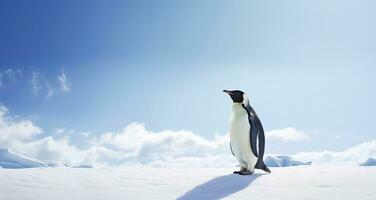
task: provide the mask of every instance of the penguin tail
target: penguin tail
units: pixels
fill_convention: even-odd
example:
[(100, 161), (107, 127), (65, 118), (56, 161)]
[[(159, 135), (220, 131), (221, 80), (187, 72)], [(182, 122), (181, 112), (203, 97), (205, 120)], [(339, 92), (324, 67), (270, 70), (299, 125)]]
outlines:
[(265, 162), (259, 162), (256, 166), (255, 168), (260, 169), (266, 172), (271, 173), (271, 170), (263, 163)]
[(261, 170), (264, 170), (266, 172), (271, 173), (271, 170), (267, 167), (266, 166)]

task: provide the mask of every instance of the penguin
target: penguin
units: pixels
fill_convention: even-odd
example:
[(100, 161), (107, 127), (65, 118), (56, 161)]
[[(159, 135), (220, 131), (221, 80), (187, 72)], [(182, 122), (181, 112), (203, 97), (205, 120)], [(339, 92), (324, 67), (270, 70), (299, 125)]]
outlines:
[(230, 148), (231, 152), (236, 158), (240, 165), (240, 171), (234, 171), (235, 174), (244, 175), (249, 175), (253, 174), (255, 168), (263, 170), (269, 173), (271, 172), (269, 168), (264, 164), (263, 158), (265, 146), (265, 137), (263, 127), (259, 118), (257, 114), (253, 108), (249, 105), (249, 100), (243, 91), (237, 90), (223, 90), (223, 92), (227, 93), (231, 98), (233, 102), (232, 107), (232, 111), (230, 117), (230, 126), (229, 130), (230, 140)]

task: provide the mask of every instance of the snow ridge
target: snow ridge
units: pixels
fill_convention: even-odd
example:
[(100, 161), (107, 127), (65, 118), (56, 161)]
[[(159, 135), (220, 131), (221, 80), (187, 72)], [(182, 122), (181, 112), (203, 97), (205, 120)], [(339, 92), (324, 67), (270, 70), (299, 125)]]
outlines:
[(369, 157), (371, 158), (366, 159), (368, 160), (366, 161), (365, 162), (360, 164), (360, 166), (376, 166), (376, 159)]
[(44, 167), (48, 167), (48, 165), (42, 161), (35, 159), (30, 158), (13, 152), (10, 150), (6, 148), (0, 148), (0, 167), (3, 168), (25, 168)]
[(303, 162), (294, 160), (293, 158), (289, 156), (275, 155), (268, 155), (270, 156), (266, 156), (264, 160), (265, 164), (269, 167), (285, 167), (292, 166), (307, 165), (311, 165), (311, 162)]

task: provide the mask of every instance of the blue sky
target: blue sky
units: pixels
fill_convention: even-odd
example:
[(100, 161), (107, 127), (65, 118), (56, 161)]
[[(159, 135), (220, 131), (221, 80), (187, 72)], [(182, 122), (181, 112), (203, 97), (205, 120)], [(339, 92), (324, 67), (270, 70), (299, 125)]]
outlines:
[[(0, 100), (14, 118), (28, 119), (43, 129), (45, 135), (54, 135), (57, 129), (65, 129), (73, 139), (80, 131), (95, 135), (108, 131), (120, 130), (133, 122), (144, 123), (148, 129), (153, 131), (186, 129), (205, 138), (213, 138), (216, 133), (222, 135), (227, 132), (230, 109), (230, 99), (220, 91), (224, 89), (240, 89), (247, 92), (267, 131), (293, 127), (310, 135), (310, 140), (286, 144), (276, 141), (267, 142), (272, 153), (292, 153), (325, 149), (338, 150), (375, 138), (376, 126), (373, 115), (376, 111), (375, 79), (376, 47), (374, 19), (375, 2), (371, 1), (198, 1), (5, 1), (0, 2), (0, 71), (1, 75)], [(34, 75), (38, 77), (40, 87), (35, 91), (32, 81)], [(62, 89), (65, 83), (68, 88)]]

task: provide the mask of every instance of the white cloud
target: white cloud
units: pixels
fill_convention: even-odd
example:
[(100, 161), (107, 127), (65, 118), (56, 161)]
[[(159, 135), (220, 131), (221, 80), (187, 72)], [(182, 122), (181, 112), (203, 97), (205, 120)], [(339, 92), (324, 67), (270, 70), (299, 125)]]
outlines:
[(49, 136), (39, 139), (35, 139), (35, 140), (23, 143), (19, 143), (14, 146), (15, 151), (31, 157), (36, 158), (43, 160), (57, 161), (69, 164), (95, 164), (95, 155), (90, 154), (90, 150), (85, 150), (79, 149), (74, 146), (69, 142), (69, 138), (65, 137), (60, 139), (57, 139)]
[(62, 134), (66, 131), (65, 130), (64, 128), (59, 128), (57, 129), (56, 130), (56, 134)]
[(57, 139), (50, 136), (45, 137), (41, 137), (43, 130), (28, 120), (20, 120), (10, 117), (7, 110), (4, 106), (0, 106), (0, 147), (5, 148), (9, 148), (19, 153), (32, 157), (44, 160), (60, 161), (71, 164), (93, 163), (95, 160), (95, 154), (91, 153), (92, 149), (90, 148), (86, 150), (79, 149), (71, 144), (68, 137)]
[[(71, 91), (71, 85), (63, 69), (62, 73), (57, 77), (56, 83), (49, 81), (48, 77), (46, 78), (42, 72), (32, 70), (28, 78), (29, 79), (28, 86), (29, 87), (31, 86), (32, 93), (36, 96), (45, 96), (47, 100), (60, 93), (66, 93)], [(7, 69), (0, 72), (0, 89), (8, 87), (10, 85), (15, 83), (20, 77), (24, 75), (22, 71), (18, 69)]]
[(266, 138), (269, 139), (281, 140), (283, 142), (288, 142), (297, 141), (306, 140), (310, 139), (310, 136), (308, 134), (298, 130), (292, 127), (289, 127), (289, 128), (273, 130), (266, 133)]
[(51, 86), (50, 82), (47, 81), (44, 75), (40, 72), (36, 71), (32, 71), (32, 74), (30, 82), (32, 87), (32, 91), (34, 94), (35, 95), (45, 95), (46, 99), (50, 99), (52, 97), (56, 94), (58, 94), (58, 90), (52, 86)]
[[(42, 130), (32, 122), (28, 120), (21, 120), (10, 117), (8, 111), (4, 106), (0, 106), (0, 147), (4, 147), (9, 148), (16, 152), (39, 159), (57, 161), (75, 165), (79, 164), (110, 165), (132, 165), (198, 167), (232, 167), (237, 165), (237, 162), (230, 152), (229, 147), (229, 135), (217, 136), (211, 139), (205, 139), (189, 131), (184, 130), (176, 131), (167, 130), (156, 132), (147, 130), (143, 124), (137, 123), (133, 123), (129, 125), (122, 130), (117, 132), (108, 132), (95, 136), (88, 134), (80, 139), (83, 140), (80, 148), (73, 145), (70, 138), (61, 133), (66, 131), (63, 129), (56, 129), (57, 137), (49, 136), (43, 137)], [(356, 165), (370, 157), (376, 157), (376, 139), (342, 151), (303, 152), (293, 155), (296, 160), (305, 161), (313, 161), (313, 164), (345, 164)], [(273, 133), (271, 137), (289, 141), (306, 136), (293, 128), (289, 128), (281, 130), (271, 131), (267, 134)]]
[(89, 137), (90, 133), (88, 132), (81, 132), (81, 135), (85, 137)]
[(370, 141), (366, 142), (347, 149), (343, 151), (329, 151), (327, 150), (319, 152), (304, 152), (293, 155), (293, 157), (299, 160), (306, 161), (311, 161), (315, 164), (323, 164), (346, 165), (357, 165), (371, 157), (376, 158), (376, 139)]
[(338, 134), (333, 137), (338, 140), (343, 138), (343, 135), (342, 134)]
[(46, 82), (47, 94), (46, 98), (48, 99), (52, 97), (54, 94), (54, 90), (53, 89), (48, 82)]
[(44, 77), (41, 73), (36, 71), (32, 71), (32, 75), (31, 80), (30, 82), (32, 87), (32, 93), (33, 91), (34, 95), (45, 94), (47, 99), (50, 99), (54, 94), (55, 93), (53, 88), (50, 85), (50, 84)]
[(71, 90), (70, 83), (68, 81), (65, 73), (64, 70), (63, 70), (61, 74), (61, 76), (60, 74), (57, 78), (60, 84), (61, 91), (64, 92), (69, 92)]
[(8, 78), (8, 80), (12, 82), (13, 81), (15, 81), (17, 73), (20, 73), (20, 70), (6, 69), (8, 70), (6, 70), (3, 72), (6, 77)]
[(15, 82), (19, 75), (21, 75), (22, 71), (18, 69), (14, 70), (15, 69), (5, 69), (7, 70), (0, 71), (0, 87), (3, 87), (8, 85), (6, 84), (10, 84)]
[[(236, 161), (229, 151), (229, 141), (227, 136), (217, 136), (211, 140), (205, 139), (189, 131), (173, 131), (167, 130), (159, 132), (152, 132), (146, 129), (143, 124), (133, 123), (129, 125), (119, 132), (110, 132), (104, 133), (96, 137), (88, 134), (84, 141), (86, 148), (82, 149), (76, 147), (72, 145), (69, 137), (55, 138), (51, 136), (41, 137), (42, 129), (34, 125), (31, 121), (17, 120), (10, 118), (5, 107), (1, 107), (0, 118), (0, 146), (10, 148), (16, 152), (39, 159), (65, 162), (69, 164), (121, 165), (181, 166), (232, 166), (236, 165)], [(62, 128), (55, 131), (58, 132), (64, 132)]]
[(143, 124), (133, 123), (117, 133), (106, 133), (92, 140), (91, 143), (94, 146), (100, 146), (116, 152), (122, 152), (120, 159), (126, 164), (132, 163), (164, 165), (160, 163), (171, 162), (169, 163), (181, 162), (184, 160), (200, 159), (205, 158), (209, 160), (219, 155), (230, 156), (229, 149), (229, 142), (227, 136), (218, 136), (212, 140), (208, 140), (196, 135), (192, 132), (183, 130), (179, 131), (169, 131), (169, 130), (158, 132), (157, 133), (146, 130)]
[(13, 119), (7, 116), (8, 112), (7, 108), (3, 106), (0, 105), (0, 144), (1, 146), (14, 145), (15, 143), (28, 141), (38, 134), (42, 133), (42, 129), (34, 125), (31, 121), (25, 120), (19, 120)]
[(30, 82), (31, 84), (33, 93), (36, 95), (41, 91), (43, 86), (42, 83), (43, 80), (41, 76), (40, 72), (33, 71), (32, 73), (32, 77)]

